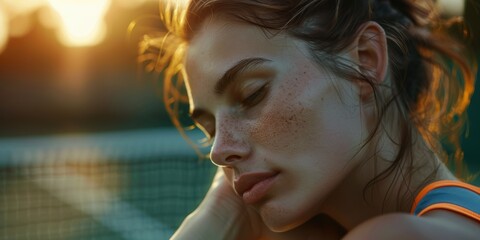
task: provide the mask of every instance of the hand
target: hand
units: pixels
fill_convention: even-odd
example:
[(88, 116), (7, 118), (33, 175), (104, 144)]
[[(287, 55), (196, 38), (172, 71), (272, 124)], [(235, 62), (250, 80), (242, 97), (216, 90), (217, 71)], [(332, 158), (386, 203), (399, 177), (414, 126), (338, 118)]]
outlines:
[(306, 239), (339, 239), (345, 234), (345, 230), (329, 217), (325, 215), (319, 215), (298, 227), (290, 231), (279, 233), (273, 232), (265, 225), (257, 212), (251, 207), (243, 203), (243, 201), (234, 191), (226, 176), (229, 172), (225, 173), (220, 167), (213, 180), (210, 188), (201, 204), (182, 224), (172, 239), (191, 239), (192, 236), (200, 240), (205, 239), (212, 240), (217, 239), (258, 240), (283, 240)]
[(199, 207), (187, 217), (171, 239), (177, 240), (184, 239), (192, 239), (192, 236), (199, 240), (232, 239), (260, 239), (261, 233), (264, 225), (257, 213), (250, 207), (244, 204), (241, 198), (239, 198), (228, 181), (222, 169), (219, 168), (213, 180), (210, 188)]
[(246, 205), (243, 201), (235, 192), (231, 184), (227, 179), (227, 175), (231, 172), (219, 167), (212, 182), (212, 184), (202, 203), (196, 211), (206, 211), (208, 215), (213, 215), (223, 223), (224, 228), (226, 223), (232, 222), (232, 232), (235, 235), (228, 239), (259, 239), (262, 233), (266, 228), (257, 212), (250, 206)]

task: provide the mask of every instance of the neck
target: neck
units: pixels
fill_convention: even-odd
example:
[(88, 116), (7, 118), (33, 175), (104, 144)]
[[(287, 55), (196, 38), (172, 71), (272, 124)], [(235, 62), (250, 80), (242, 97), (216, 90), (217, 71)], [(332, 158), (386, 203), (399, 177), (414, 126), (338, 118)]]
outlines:
[(415, 197), (422, 188), (429, 183), (434, 181), (455, 178), (424, 142), (420, 136), (415, 143), (411, 154), (405, 154), (404, 158), (400, 160), (399, 164), (391, 171), (393, 164), (394, 152), (398, 152), (394, 144), (389, 140), (382, 139), (376, 143), (392, 143), (388, 146), (384, 145), (377, 147), (377, 154), (373, 157), (360, 164), (353, 170), (348, 178), (343, 181), (322, 205), (322, 210), (327, 214), (337, 221), (348, 230), (371, 218), (388, 213), (398, 212), (409, 213)]

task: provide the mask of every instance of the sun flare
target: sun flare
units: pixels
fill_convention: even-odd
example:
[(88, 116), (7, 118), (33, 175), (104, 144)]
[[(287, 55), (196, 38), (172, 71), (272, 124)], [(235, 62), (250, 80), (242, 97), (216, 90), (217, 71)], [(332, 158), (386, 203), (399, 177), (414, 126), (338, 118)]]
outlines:
[(91, 46), (100, 43), (106, 35), (106, 26), (103, 19), (107, 10), (111, 4), (111, 0), (47, 0), (52, 8), (58, 15), (61, 20), (61, 25), (58, 27), (57, 32), (59, 38), (62, 43), (67, 46)]
[(6, 46), (8, 39), (8, 29), (9, 25), (8, 24), (8, 20), (6, 14), (0, 8), (0, 53), (3, 51)]

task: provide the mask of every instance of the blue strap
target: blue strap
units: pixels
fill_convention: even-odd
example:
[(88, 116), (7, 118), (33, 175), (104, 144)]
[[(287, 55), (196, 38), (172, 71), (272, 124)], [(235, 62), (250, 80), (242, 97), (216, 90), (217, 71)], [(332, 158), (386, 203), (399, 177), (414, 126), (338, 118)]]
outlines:
[(441, 203), (449, 203), (469, 210), (478, 214), (480, 214), (480, 195), (468, 189), (460, 187), (454, 186), (447, 186), (445, 187), (437, 188), (432, 190), (425, 195), (420, 201), (416, 207), (414, 211), (414, 215), (418, 215), (421, 211), (430, 206), (434, 204)]

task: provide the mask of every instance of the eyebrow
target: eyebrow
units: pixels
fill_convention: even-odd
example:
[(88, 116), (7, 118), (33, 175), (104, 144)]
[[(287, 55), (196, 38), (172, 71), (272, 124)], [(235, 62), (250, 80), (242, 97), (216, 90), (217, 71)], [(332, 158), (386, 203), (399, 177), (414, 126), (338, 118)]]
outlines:
[[(263, 58), (256, 57), (254, 58), (248, 58), (241, 60), (234, 65), (226, 71), (223, 75), (216, 83), (214, 87), (214, 92), (218, 95), (222, 95), (228, 87), (231, 84), (237, 79), (240, 74), (247, 70), (266, 62), (270, 62), (271, 60)], [(206, 114), (206, 111), (200, 108), (195, 109), (191, 109), (189, 115), (193, 120), (197, 119), (201, 116)]]
[(219, 95), (222, 95), (226, 89), (231, 83), (235, 81), (239, 74), (240, 74), (245, 71), (270, 60), (263, 58), (247, 58), (240, 61), (225, 72), (223, 76), (218, 80), (214, 87), (214, 92)]

